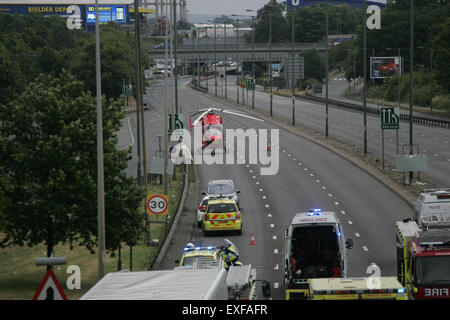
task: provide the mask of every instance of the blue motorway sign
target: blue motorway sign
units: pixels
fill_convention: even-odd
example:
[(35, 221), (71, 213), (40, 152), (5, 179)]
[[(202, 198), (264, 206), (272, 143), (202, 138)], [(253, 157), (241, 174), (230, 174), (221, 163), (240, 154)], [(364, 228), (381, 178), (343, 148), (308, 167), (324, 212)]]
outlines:
[[(112, 21), (121, 24), (127, 24), (127, 18), (128, 14), (126, 5), (99, 5), (98, 13), (99, 15), (99, 23), (107, 23)], [(96, 16), (95, 9), (95, 5), (86, 5), (86, 12), (87, 18), (86, 20), (88, 25), (95, 25)]]
[[(315, 4), (325, 3), (325, 0), (287, 0), (286, 2), (288, 9), (289, 10), (293, 8), (308, 6)], [(330, 0), (327, 2), (331, 5), (335, 5), (346, 4), (353, 7), (357, 7), (362, 8), (363, 6), (363, 0)], [(367, 0), (366, 2), (367, 6), (373, 5), (377, 5), (381, 8), (384, 8), (386, 5), (386, 0)]]

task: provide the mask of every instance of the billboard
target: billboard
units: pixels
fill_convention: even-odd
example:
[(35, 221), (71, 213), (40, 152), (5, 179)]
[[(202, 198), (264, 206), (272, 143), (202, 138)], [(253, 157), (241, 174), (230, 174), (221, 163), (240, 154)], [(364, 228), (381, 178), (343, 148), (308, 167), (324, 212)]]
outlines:
[[(4, 13), (26, 15), (32, 13), (39, 13), (46, 16), (51, 15), (58, 15), (65, 18), (69, 17), (73, 13), (68, 13), (66, 9), (72, 5), (68, 4), (40, 5), (29, 4), (25, 5), (21, 4), (14, 5), (10, 5), (0, 4), (0, 13)], [(81, 12), (83, 11), (80, 9), (85, 7), (81, 5), (77, 5)]]
[[(128, 16), (127, 9), (127, 5), (99, 5), (98, 7), (99, 23), (104, 24), (112, 21), (121, 24), (127, 24), (126, 17)], [(86, 5), (86, 17), (87, 17), (86, 21), (88, 26), (95, 25), (95, 20), (96, 16), (95, 9), (95, 5)]]
[[(286, 2), (288, 10), (290, 10), (294, 7), (295, 8), (308, 6), (322, 3), (325, 4), (325, 0), (287, 0)], [(354, 7), (363, 8), (363, 0), (329, 0), (329, 5), (340, 5), (345, 4)], [(383, 9), (386, 5), (386, 0), (367, 0), (366, 3), (367, 6), (376, 5)]]
[(382, 79), (399, 74), (402, 75), (402, 61), (401, 57), (370, 57), (370, 77), (373, 79)]

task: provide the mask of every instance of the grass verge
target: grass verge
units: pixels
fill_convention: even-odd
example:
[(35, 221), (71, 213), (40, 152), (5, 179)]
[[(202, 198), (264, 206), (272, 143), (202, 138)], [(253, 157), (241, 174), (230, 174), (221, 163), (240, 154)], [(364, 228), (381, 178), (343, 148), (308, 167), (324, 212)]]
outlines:
[[(0, 300), (31, 300), (46, 273), (46, 267), (35, 265), (35, 258), (46, 256), (46, 247), (42, 244), (31, 248), (15, 246), (0, 249)], [(71, 251), (68, 245), (59, 245), (54, 248), (54, 255), (58, 257), (67, 256), (67, 265), (55, 266), (54, 271), (68, 299), (78, 299), (88, 291), (98, 280), (98, 271), (97, 254), (91, 255), (86, 248), (75, 246)], [(133, 247), (132, 258), (132, 271), (144, 271), (149, 269), (157, 255), (170, 226), (165, 224), (165, 218), (159, 217), (150, 217), (150, 238), (159, 240), (157, 246), (146, 246), (144, 234), (138, 245)], [(183, 188), (183, 166), (177, 166), (177, 180), (170, 179), (169, 190), (169, 206), (168, 223), (171, 223), (176, 212)], [(68, 290), (66, 283), (71, 274), (66, 273), (68, 265), (79, 265), (81, 272), (81, 289)], [(105, 273), (118, 271), (118, 256), (117, 251), (114, 256), (106, 255)], [(130, 248), (124, 245), (121, 251), (122, 270), (130, 269)], [(163, 187), (158, 180), (150, 182), (147, 188), (147, 193), (158, 194), (163, 194)], [(141, 207), (142, 213), (145, 209), (145, 200), (143, 199)]]

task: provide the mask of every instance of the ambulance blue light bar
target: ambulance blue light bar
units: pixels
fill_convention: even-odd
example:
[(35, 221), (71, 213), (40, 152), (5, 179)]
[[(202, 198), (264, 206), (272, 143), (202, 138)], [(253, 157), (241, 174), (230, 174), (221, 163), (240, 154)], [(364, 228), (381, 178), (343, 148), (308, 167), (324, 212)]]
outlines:
[(404, 288), (400, 288), (396, 291), (399, 293), (405, 293), (406, 291), (406, 289)]
[(321, 209), (317, 209), (318, 208), (314, 209), (310, 209), (307, 215), (309, 216), (320, 215), (321, 213)]

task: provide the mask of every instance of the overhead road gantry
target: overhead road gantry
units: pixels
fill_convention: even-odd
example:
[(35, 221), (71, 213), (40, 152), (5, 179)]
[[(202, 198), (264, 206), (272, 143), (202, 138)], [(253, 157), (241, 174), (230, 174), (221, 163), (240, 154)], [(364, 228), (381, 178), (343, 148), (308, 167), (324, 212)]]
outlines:
[[(321, 52), (325, 52), (325, 41), (318, 43), (296, 43), (293, 45), (289, 43), (272, 43), (272, 57), (270, 60), (270, 51), (267, 43), (251, 43), (239, 44), (239, 62), (256, 61), (280, 61), (286, 59), (286, 56), (293, 51), (298, 52), (315, 49)], [(226, 45), (217, 45), (216, 47), (209, 45), (200, 41), (200, 45), (192, 44), (185, 44), (177, 49), (178, 57), (182, 60), (188, 62), (195, 62), (199, 61), (203, 63), (207, 61), (224, 61), (228, 59), (237, 60), (237, 54), (236, 46)], [(153, 59), (164, 59), (165, 48), (149, 49), (149, 56)]]

